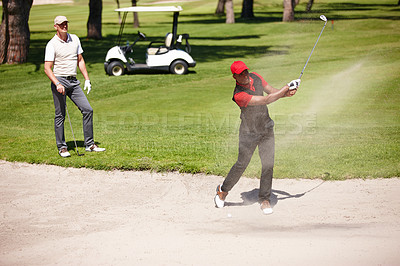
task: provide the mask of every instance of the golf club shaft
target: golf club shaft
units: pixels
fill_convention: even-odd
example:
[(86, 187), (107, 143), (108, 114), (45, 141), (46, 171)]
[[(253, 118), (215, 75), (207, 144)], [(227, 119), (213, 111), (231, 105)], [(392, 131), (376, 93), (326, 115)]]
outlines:
[(76, 140), (74, 134), (70, 118), (67, 106), (67, 103), (65, 103), (65, 107), (67, 114), (70, 126), (74, 141), (77, 154), (79, 155), (77, 156), (80, 156), (77, 146)]
[(318, 42), (327, 23), (327, 21), (325, 21), (325, 23), (321, 31), (315, 44), (305, 64), (304, 68), (303, 68), (301, 73), (299, 77), (300, 80), (302, 76), (307, 65), (314, 50)]

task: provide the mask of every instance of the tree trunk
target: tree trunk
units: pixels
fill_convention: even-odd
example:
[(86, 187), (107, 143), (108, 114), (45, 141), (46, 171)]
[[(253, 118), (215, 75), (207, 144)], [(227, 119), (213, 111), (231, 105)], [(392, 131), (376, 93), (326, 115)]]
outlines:
[[(133, 27), (135, 28), (139, 28), (140, 24), (139, 26), (139, 19), (138, 14), (139, 13), (135, 12), (133, 14)], [(132, 4), (132, 6), (137, 6), (137, 0), (131, 0)]]
[(87, 24), (87, 38), (92, 39), (102, 39), (102, 0), (89, 0), (89, 16)]
[[(311, 12), (312, 7), (314, 0), (309, 0), (306, 7), (306, 12)], [(399, 0), (399, 4), (400, 2), (400, 0)]]
[(233, 0), (226, 0), (225, 4), (226, 14), (226, 23), (229, 24), (234, 24), (235, 22), (234, 12), (233, 5)]
[(2, 16), (2, 23), (0, 27), (0, 63), (17, 64), (25, 63), (27, 60), (30, 42), (29, 17), (30, 10), (32, 6), (33, 0), (2, 0), (3, 13)]
[(226, 0), (218, 0), (217, 9), (216, 7), (215, 15), (223, 15), (225, 12), (225, 4)]
[(294, 21), (294, 0), (284, 0), (283, 5), (284, 3), (283, 18), (282, 22), (289, 22)]
[(243, 0), (242, 7), (241, 19), (242, 18), (254, 18), (253, 5), (253, 0)]

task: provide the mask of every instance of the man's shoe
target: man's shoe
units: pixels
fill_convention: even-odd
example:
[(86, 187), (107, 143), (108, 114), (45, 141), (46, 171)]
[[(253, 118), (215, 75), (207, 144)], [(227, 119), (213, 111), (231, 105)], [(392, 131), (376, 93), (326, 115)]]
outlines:
[(67, 149), (68, 148), (63, 148), (59, 150), (59, 155), (64, 158), (69, 157), (71, 156)]
[(86, 150), (88, 152), (102, 152), (106, 150), (105, 148), (101, 148), (99, 147), (95, 144), (91, 145), (90, 147), (86, 147), (85, 151)]
[(225, 199), (228, 194), (228, 192), (223, 192), (221, 189), (221, 185), (218, 185), (216, 191), (216, 195), (214, 199), (215, 204), (217, 208), (222, 208), (224, 207)]
[(260, 203), (261, 210), (262, 210), (264, 214), (271, 214), (273, 213), (273, 209), (272, 209), (269, 201), (267, 200), (265, 200)]

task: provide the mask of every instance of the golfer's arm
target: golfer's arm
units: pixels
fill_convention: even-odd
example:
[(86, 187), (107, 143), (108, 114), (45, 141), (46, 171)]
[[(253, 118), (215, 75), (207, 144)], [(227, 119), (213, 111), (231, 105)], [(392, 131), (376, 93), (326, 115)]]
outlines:
[(279, 90), (275, 88), (268, 84), (264, 87), (264, 92), (268, 93), (266, 94), (271, 94), (279, 91)]
[(263, 96), (253, 96), (250, 101), (249, 100), (248, 106), (262, 105), (266, 105), (272, 103), (285, 96), (285, 95), (289, 89), (289, 86), (286, 85), (279, 90), (275, 89), (270, 91), (272, 92), (271, 93), (267, 95)]
[(51, 82), (55, 84), (56, 85), (58, 81), (54, 74), (52, 70), (54, 62), (52, 61), (45, 61), (44, 66), (44, 70), (46, 75), (47, 75)]
[(81, 72), (85, 79), (85, 80), (89, 80), (89, 76), (86, 68), (85, 62), (83, 58), (82, 54), (78, 54), (78, 66)]
[[(268, 84), (264, 87), (264, 92), (266, 92), (268, 94), (272, 94), (279, 91), (279, 90), (275, 88)], [(281, 97), (293, 96), (288, 94), (289, 93), (285, 93), (285, 95)], [(294, 96), (294, 93), (293, 94)]]

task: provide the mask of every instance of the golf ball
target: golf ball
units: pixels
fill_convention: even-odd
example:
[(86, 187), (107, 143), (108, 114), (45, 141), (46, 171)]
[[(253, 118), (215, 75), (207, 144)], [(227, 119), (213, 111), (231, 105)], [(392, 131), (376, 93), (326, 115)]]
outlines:
[(231, 218), (232, 216), (229, 212), (227, 215), (228, 218)]

